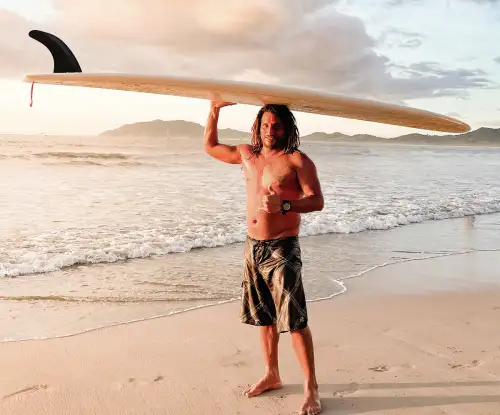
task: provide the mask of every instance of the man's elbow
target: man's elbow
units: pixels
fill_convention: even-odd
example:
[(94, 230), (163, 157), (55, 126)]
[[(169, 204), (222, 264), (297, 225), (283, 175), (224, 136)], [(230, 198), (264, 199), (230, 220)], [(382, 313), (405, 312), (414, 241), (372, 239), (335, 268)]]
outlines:
[(204, 147), (204, 152), (209, 155), (213, 157), (215, 157), (215, 154), (216, 146), (210, 143), (205, 143), (203, 149)]
[(314, 202), (313, 206), (312, 207), (313, 211), (322, 211), (324, 207), (324, 199), (322, 195), (321, 194), (319, 195), (315, 195), (311, 198)]
[(324, 199), (322, 194), (317, 194), (312, 193), (302, 196), (307, 199), (307, 201), (308, 211), (312, 212), (317, 211), (322, 211), (324, 207)]
[(317, 200), (316, 209), (318, 211), (322, 211), (324, 207), (324, 198), (322, 196), (318, 196)]

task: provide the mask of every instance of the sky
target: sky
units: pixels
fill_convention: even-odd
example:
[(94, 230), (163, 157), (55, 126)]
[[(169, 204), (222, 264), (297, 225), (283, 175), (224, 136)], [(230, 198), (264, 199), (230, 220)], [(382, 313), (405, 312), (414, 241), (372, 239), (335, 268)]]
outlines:
[[(249, 2), (235, 2), (226, 0), (95, 0), (0, 0), (0, 87), (1, 133), (91, 135), (126, 124), (142, 121), (183, 119), (204, 125), (209, 111), (209, 101), (151, 94), (36, 84), (30, 108), (30, 84), (23, 82), (25, 73), (51, 73), (53, 68), (52, 56), (45, 47), (27, 36), (30, 29), (45, 30), (58, 36), (70, 46), (85, 72), (111, 72), (208, 77), (259, 82), (308, 88), (407, 105), (455, 117), (470, 124), (473, 129), (481, 127), (500, 127), (500, 51), (496, 46), (500, 33), (500, 0), (253, 0)], [(302, 136), (317, 131), (352, 134), (365, 133), (388, 137), (415, 132), (438, 133), (368, 122), (295, 112)], [(220, 118), (220, 127), (249, 131), (258, 110), (255, 106), (238, 105), (224, 108)]]

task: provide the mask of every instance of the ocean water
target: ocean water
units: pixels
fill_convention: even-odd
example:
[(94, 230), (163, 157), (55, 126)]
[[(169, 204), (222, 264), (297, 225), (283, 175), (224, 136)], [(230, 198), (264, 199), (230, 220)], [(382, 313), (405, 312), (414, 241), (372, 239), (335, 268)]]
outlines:
[[(239, 296), (243, 242), (245, 237), (243, 173), (240, 167), (219, 162), (202, 153), (201, 138), (168, 140), (136, 138), (5, 136), (0, 138), (0, 290), (0, 341), (63, 336), (103, 326), (178, 312), (191, 308), (235, 300)], [(447, 255), (469, 250), (494, 250), (500, 247), (499, 229), (500, 195), (500, 148), (341, 144), (303, 143), (301, 148), (316, 162), (325, 197), (325, 210), (303, 216), (302, 228), (306, 290), (309, 301), (326, 298), (345, 292), (343, 280), (369, 273), (370, 269), (394, 261), (410, 260), (431, 255)], [(470, 242), (467, 226), (449, 224), (454, 217), (472, 220), (486, 238)]]

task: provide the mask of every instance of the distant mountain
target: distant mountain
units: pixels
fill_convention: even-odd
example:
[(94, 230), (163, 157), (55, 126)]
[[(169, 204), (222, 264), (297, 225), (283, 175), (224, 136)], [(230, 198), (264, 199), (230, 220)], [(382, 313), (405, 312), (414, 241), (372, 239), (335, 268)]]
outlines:
[[(404, 135), (392, 138), (383, 138), (371, 135), (363, 134), (349, 135), (337, 132), (333, 133), (317, 132), (301, 137), (301, 142), (323, 141), (342, 142), (368, 142), (372, 143), (401, 144), (467, 145), (500, 146), (500, 129), (483, 127), (471, 132), (460, 134), (439, 135), (423, 134), (417, 133)], [(104, 136), (125, 136), (171, 138), (199, 138), (203, 136), (205, 127), (197, 123), (181, 120), (166, 121), (162, 120), (147, 121), (124, 125), (116, 129), (105, 131), (99, 135)], [(224, 139), (249, 139), (250, 133), (232, 129), (219, 129), (219, 138)]]
[(340, 133), (334, 133), (330, 134), (322, 132), (317, 132), (300, 138), (304, 142), (311, 141), (353, 142), (369, 142), (376, 143), (399, 144), (459, 145), (472, 145), (495, 146), (500, 146), (500, 129), (488, 128), (483, 127), (467, 133), (461, 134), (437, 135), (414, 133), (391, 138), (383, 138), (371, 135), (358, 134), (353, 136)]
[[(101, 133), (100, 136), (123, 136), (147, 137), (170, 138), (195, 138), (203, 136), (205, 127), (197, 123), (181, 120), (166, 121), (157, 119), (152, 121), (144, 122), (139, 122), (131, 124), (126, 124), (118, 128)], [(249, 133), (231, 129), (219, 129), (219, 136), (222, 138), (243, 138), (248, 137)]]

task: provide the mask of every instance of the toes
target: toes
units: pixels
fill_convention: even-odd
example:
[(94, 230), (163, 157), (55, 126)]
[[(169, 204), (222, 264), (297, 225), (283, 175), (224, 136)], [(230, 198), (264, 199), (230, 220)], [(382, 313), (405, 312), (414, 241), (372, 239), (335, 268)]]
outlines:
[(318, 405), (309, 406), (305, 404), (304, 404), (299, 412), (299, 415), (319, 415), (321, 412), (321, 407), (318, 403)]
[(243, 392), (244, 395), (248, 397), (252, 397), (256, 394), (256, 390), (253, 385), (248, 385)]
[(317, 408), (312, 408), (314, 409), (303, 410), (299, 412), (299, 415), (319, 415), (321, 411), (321, 410)]

